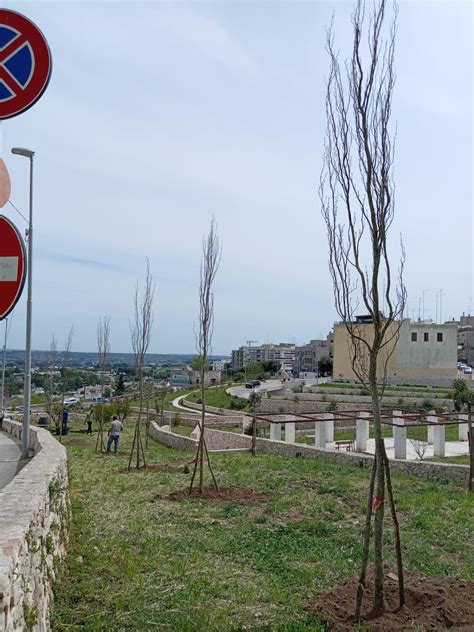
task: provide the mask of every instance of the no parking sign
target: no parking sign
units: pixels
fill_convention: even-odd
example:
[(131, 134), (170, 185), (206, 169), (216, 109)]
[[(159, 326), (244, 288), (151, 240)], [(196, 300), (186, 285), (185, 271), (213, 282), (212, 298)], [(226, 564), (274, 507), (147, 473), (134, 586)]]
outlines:
[(29, 108), (42, 96), (49, 82), (52, 66), (52, 59), (48, 44), (43, 34), (34, 23), (24, 16), (14, 11), (6, 9), (0, 9), (0, 119), (6, 119), (16, 116)]

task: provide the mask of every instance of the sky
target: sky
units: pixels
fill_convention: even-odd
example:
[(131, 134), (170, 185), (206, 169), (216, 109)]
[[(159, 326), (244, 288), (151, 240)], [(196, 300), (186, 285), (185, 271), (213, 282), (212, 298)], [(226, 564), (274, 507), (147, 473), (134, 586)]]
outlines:
[[(12, 201), (26, 216), (28, 208), (28, 160), (10, 154), (11, 146), (25, 146), (35, 150), (33, 296), (33, 349), (47, 349), (54, 334), (61, 350), (70, 327), (74, 326), (73, 351), (95, 351), (98, 317), (111, 316), (111, 351), (131, 352), (129, 326), (136, 283), (144, 277), (146, 256), (156, 283), (153, 330), (150, 353), (194, 353), (202, 236), (208, 231), (212, 215), (216, 216), (223, 254), (215, 285), (215, 322), (212, 353), (226, 355), (247, 341), (304, 343), (326, 335), (337, 318), (329, 272), (326, 236), (317, 195), (326, 124), (324, 102), (328, 65), (324, 34), (334, 12), (337, 45), (343, 56), (351, 44), (350, 16), (353, 4), (338, 2), (67, 2), (56, 2), (3, 2), (3, 6), (24, 13), (40, 27), (50, 44), (54, 71), (44, 96), (28, 111), (2, 123), (2, 154), (12, 178)], [(473, 266), (473, 5), (469, 2), (417, 2), (400, 2), (393, 121), (397, 131), (395, 167), (396, 205), (392, 236), (402, 234), (406, 252), (407, 315), (417, 317), (424, 298), (425, 316), (435, 318), (438, 292), (442, 290), (442, 320), (474, 311)], [(10, 318), (9, 348), (24, 348), (26, 289)], [(9, 204), (1, 210), (23, 231), (26, 224)]]

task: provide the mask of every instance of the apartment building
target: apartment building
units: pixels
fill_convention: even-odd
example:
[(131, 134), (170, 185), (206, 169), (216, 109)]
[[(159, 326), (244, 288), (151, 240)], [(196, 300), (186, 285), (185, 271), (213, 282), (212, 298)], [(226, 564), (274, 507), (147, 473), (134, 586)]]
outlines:
[[(413, 322), (409, 319), (404, 319), (401, 324), (398, 340), (381, 350), (377, 372), (379, 378), (383, 377), (385, 364), (388, 380), (392, 377), (412, 379), (447, 378), (454, 379), (457, 374), (457, 323), (435, 324), (431, 322)], [(351, 355), (352, 349), (347, 329), (344, 323), (336, 323), (334, 327), (334, 351), (333, 378), (338, 379), (357, 379), (352, 367)], [(373, 336), (373, 324), (365, 316), (355, 320), (358, 335), (369, 341)], [(364, 355), (364, 349), (362, 344), (358, 354), (358, 364), (367, 365), (367, 359)], [(395, 332), (395, 325), (388, 331), (388, 337)]]
[(238, 370), (247, 367), (249, 364), (273, 361), (284, 367), (288, 371), (292, 371), (295, 358), (295, 345), (290, 343), (280, 343), (278, 344), (265, 344), (258, 346), (242, 346), (238, 349), (232, 351), (232, 356), (231, 365), (233, 370)]
[(311, 340), (308, 344), (295, 347), (295, 358), (293, 372), (296, 377), (307, 377), (314, 375), (318, 375), (319, 371), (319, 362), (324, 358), (332, 358), (333, 332), (330, 332), (325, 340)]

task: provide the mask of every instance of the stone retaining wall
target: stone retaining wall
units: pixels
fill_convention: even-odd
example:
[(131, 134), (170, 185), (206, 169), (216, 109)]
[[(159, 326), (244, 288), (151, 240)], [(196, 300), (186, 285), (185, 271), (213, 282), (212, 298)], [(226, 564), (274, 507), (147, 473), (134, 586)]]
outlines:
[[(49, 614), (53, 599), (52, 586), (56, 578), (60, 561), (65, 555), (69, 529), (70, 515), (66, 451), (48, 431), (38, 428), (30, 428), (30, 445), (35, 455), (0, 493), (0, 632), (34, 631), (44, 632), (50, 629)], [(22, 425), (6, 418), (3, 422), (3, 429), (17, 438), (21, 438)]]
[[(368, 454), (333, 450), (323, 450), (302, 444), (294, 444), (257, 437), (257, 452), (280, 455), (286, 457), (294, 457), (317, 458), (331, 462), (335, 462), (345, 466), (349, 465), (363, 467), (372, 467), (373, 456)], [(469, 473), (469, 466), (428, 462), (395, 460), (390, 460), (391, 471), (415, 476), (422, 479), (429, 479), (434, 477), (456, 485), (467, 486)], [(227, 449), (242, 449), (251, 447), (251, 436), (217, 430), (206, 429), (206, 442), (210, 450)], [(197, 441), (191, 438), (174, 435), (156, 428), (150, 436), (163, 443), (179, 449), (196, 450)]]
[[(236, 433), (216, 430), (206, 427), (205, 435), (208, 450), (228, 450), (250, 448), (250, 437)], [(175, 434), (158, 426), (151, 421), (149, 433), (152, 438), (163, 444), (173, 448), (196, 451), (198, 440), (193, 438), (181, 435)]]
[[(206, 405), (206, 412), (212, 413), (220, 415), (225, 411), (225, 416), (239, 416), (239, 417), (243, 414), (242, 411), (234, 411), (227, 409), (220, 408)], [(181, 405), (194, 410), (201, 411), (201, 405), (195, 402), (191, 402), (185, 398), (181, 401)]]
[[(396, 407), (402, 405), (406, 406), (415, 405), (422, 405), (426, 400), (430, 401), (432, 406), (441, 406), (446, 407), (451, 411), (453, 408), (453, 402), (451, 399), (436, 397), (436, 394), (428, 395), (410, 396), (401, 395), (399, 396), (390, 396), (384, 395), (381, 403), (385, 406), (391, 406)], [(313, 393), (305, 391), (303, 394), (299, 394), (300, 402), (313, 401), (328, 403), (332, 401), (340, 403), (361, 403), (367, 406), (371, 406), (371, 397), (368, 395), (353, 395), (350, 393), (337, 393), (329, 392), (328, 388), (325, 393)], [(294, 399), (295, 394), (291, 394), (291, 398)], [(404, 404), (399, 404), (402, 399)]]

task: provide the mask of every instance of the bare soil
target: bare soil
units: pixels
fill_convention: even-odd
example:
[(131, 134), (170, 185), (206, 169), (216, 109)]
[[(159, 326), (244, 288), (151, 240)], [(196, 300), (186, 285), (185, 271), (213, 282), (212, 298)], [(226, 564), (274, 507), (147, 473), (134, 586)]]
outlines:
[(272, 498), (272, 494), (264, 492), (257, 492), (249, 488), (241, 487), (221, 487), (217, 491), (214, 486), (205, 487), (202, 494), (199, 493), (199, 489), (194, 487), (190, 494), (189, 488), (187, 488), (173, 492), (166, 496), (155, 496), (164, 500), (176, 501), (185, 500), (191, 498), (197, 500), (203, 500), (213, 502), (231, 501), (249, 504), (254, 502), (265, 501)]
[[(385, 587), (386, 593), (386, 610), (382, 615), (372, 612), (373, 594), (373, 569), (369, 570), (362, 610), (361, 627), (371, 631), (384, 632), (388, 630), (474, 630), (474, 581), (443, 578), (429, 578), (420, 573), (407, 571), (404, 573), (406, 603), (402, 609), (398, 611), (398, 583), (395, 572), (386, 575)], [(353, 577), (319, 596), (316, 602), (307, 606), (308, 612), (323, 622), (328, 630), (341, 631), (360, 630), (354, 619), (355, 602), (358, 577)]]

